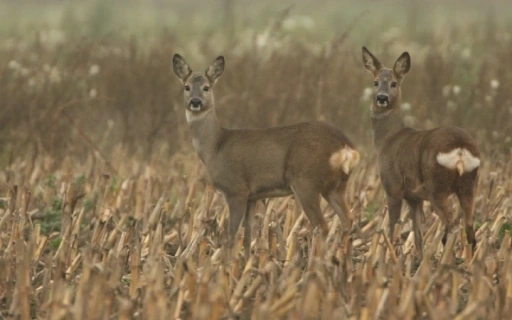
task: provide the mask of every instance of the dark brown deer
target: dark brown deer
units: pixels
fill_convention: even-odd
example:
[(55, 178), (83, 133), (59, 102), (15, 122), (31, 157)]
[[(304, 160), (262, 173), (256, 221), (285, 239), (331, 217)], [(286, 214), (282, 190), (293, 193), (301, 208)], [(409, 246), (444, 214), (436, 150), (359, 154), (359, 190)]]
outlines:
[(431, 205), (446, 227), (443, 241), (445, 245), (447, 235), (454, 225), (456, 218), (451, 215), (448, 203), (449, 195), (456, 194), (463, 212), (467, 241), (474, 249), (476, 242), (473, 226), (474, 200), (478, 177), (478, 169), (481, 163), (479, 151), (475, 139), (466, 131), (457, 127), (441, 127), (428, 130), (420, 130), (405, 126), (399, 109), (401, 94), (400, 86), (411, 65), (411, 59), (408, 53), (404, 52), (395, 63), (393, 69), (385, 68), (367, 48), (363, 46), (362, 55), (364, 66), (373, 76), (373, 97), (371, 107), (371, 117), (374, 143), (377, 150), (381, 181), (386, 194), (389, 214), (389, 233), (392, 238), (395, 225), (400, 216), (402, 202), (404, 198), (410, 209), (410, 215), (413, 225), (415, 244), (420, 259), (423, 259), (422, 238), (419, 223), (422, 200), (430, 201)]
[(327, 232), (328, 228), (320, 207), (320, 195), (326, 199), (338, 216), (344, 231), (350, 230), (352, 225), (351, 213), (344, 198), (344, 193), (350, 172), (359, 161), (359, 155), (354, 146), (341, 130), (322, 122), (315, 121), (288, 126), (259, 129), (232, 129), (221, 126), (215, 112), (213, 87), (224, 71), (225, 61), (221, 55), (203, 72), (193, 72), (185, 61), (178, 53), (173, 56), (173, 68), (184, 87), (184, 104), (187, 121), (193, 138), (193, 144), (209, 175), (214, 187), (223, 194), (229, 207), (228, 248), (230, 256), (236, 233), (244, 216), (244, 254), (247, 259), (250, 253), (251, 235), (251, 212), (257, 199), (286, 196), (293, 193), (299, 201), (306, 215), (314, 227), (319, 227), (323, 232)]

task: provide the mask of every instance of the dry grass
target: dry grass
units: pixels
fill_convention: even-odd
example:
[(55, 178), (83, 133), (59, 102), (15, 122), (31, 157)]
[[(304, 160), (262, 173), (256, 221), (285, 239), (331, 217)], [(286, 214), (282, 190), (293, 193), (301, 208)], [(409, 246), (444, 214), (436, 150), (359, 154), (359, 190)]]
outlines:
[[(361, 228), (349, 239), (341, 239), (338, 221), (331, 209), (323, 203), (324, 212), (332, 229), (325, 240), (313, 230), (299, 207), (291, 197), (257, 203), (252, 256), (244, 262), (241, 248), (243, 231), (239, 232), (238, 253), (227, 265), (223, 260), (223, 249), (219, 244), (225, 232), (227, 209), (223, 199), (202, 178), (204, 172), (196, 157), (176, 155), (169, 164), (144, 165), (129, 159), (123, 150), (116, 150), (112, 164), (126, 178), (115, 181), (90, 157), (80, 167), (67, 160), (59, 170), (49, 171), (50, 157), (38, 157), (31, 163), (19, 161), (8, 167), (1, 176), (11, 184), (1, 210), (0, 311), (4, 318), (93, 319), (119, 318), (124, 319), (218, 319), (236, 317), (243, 319), (297, 319), (340, 319), (409, 319), (416, 318), (435, 319), (504, 318), (512, 309), (512, 260), (509, 228), (511, 200), (505, 190), (510, 190), (511, 165), (504, 166), (502, 177), (490, 174), (491, 163), (483, 167), (481, 185), (476, 207), (477, 218), (484, 223), (477, 230), (478, 246), (473, 257), (460, 229), (451, 234), (444, 250), (441, 243), (442, 231), (439, 219), (425, 205), (424, 244), (427, 259), (418, 267), (413, 243), (411, 226), (405, 210), (399, 227), (402, 243), (393, 247), (387, 236), (387, 215), (374, 163), (364, 162), (353, 175), (348, 192), (351, 206)], [(57, 211), (58, 229), (43, 231), (50, 207)], [(454, 200), (454, 213), (458, 210)]]
[[(477, 19), (440, 28), (429, 23), (427, 30), (405, 31), (364, 20), (366, 33), (374, 36), (362, 38), (357, 19), (328, 42), (320, 43), (282, 31), (286, 12), (262, 32), (238, 35), (231, 43), (216, 33), (184, 43), (168, 31), (153, 35), (152, 39), (106, 37), (101, 39), (70, 37), (52, 43), (44, 32), (5, 39), (0, 45), (0, 318), (13, 319), (489, 319), (505, 319), (512, 311), (511, 197), (512, 101), (512, 73), (509, 62), (512, 52), (512, 37), (508, 27)], [(184, 54), (193, 67), (204, 67), (219, 54), (225, 54), (228, 68), (215, 89), (220, 122), (231, 127), (262, 127), (322, 118), (342, 128), (359, 147), (363, 160), (350, 179), (347, 197), (359, 227), (351, 238), (341, 238), (338, 220), (325, 202), (321, 203), (331, 230), (325, 240), (314, 230), (293, 197), (257, 202), (253, 231), (252, 255), (248, 261), (243, 260), (241, 228), (234, 260), (227, 262), (221, 245), (229, 213), (222, 197), (214, 191), (192, 147), (181, 102), (181, 86), (171, 72), (171, 57), (176, 50)], [(424, 128), (452, 123), (468, 128), (478, 139), (484, 156), (475, 214), (478, 246), (472, 254), (460, 228), (451, 234), (445, 247), (441, 245), (442, 225), (426, 202), (424, 206), (423, 236), (426, 259), (419, 265), (406, 208), (397, 227), (401, 243), (391, 244), (387, 236), (387, 212), (372, 145), (366, 89), (372, 83), (360, 60), (360, 45), (367, 45), (389, 65), (406, 49), (412, 54), (412, 70), (403, 85), (403, 112), (407, 123)], [(459, 213), (458, 203), (453, 199), (453, 214)]]

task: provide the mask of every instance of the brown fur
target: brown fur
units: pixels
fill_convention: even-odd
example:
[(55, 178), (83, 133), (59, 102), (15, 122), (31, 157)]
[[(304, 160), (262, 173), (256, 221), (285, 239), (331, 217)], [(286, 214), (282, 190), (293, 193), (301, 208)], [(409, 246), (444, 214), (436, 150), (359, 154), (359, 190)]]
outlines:
[[(222, 192), (228, 204), (230, 214), (228, 234), (228, 245), (230, 249), (233, 244), (233, 239), (243, 218), (245, 231), (244, 244), (246, 258), (249, 254), (251, 235), (250, 211), (258, 199), (295, 194), (312, 225), (320, 227), (322, 231), (327, 232), (327, 226), (320, 208), (319, 198), (320, 194), (328, 201), (341, 220), (342, 227), (345, 231), (350, 230), (352, 221), (344, 196), (346, 185), (349, 175), (342, 168), (352, 169), (359, 159), (359, 155), (351, 142), (342, 131), (326, 123), (317, 121), (297, 124), (289, 126), (260, 129), (231, 129), (222, 127), (217, 120), (214, 108), (213, 89), (206, 92), (202, 89), (205, 85), (213, 86), (222, 73), (225, 60), (220, 56), (214, 63), (215, 67), (210, 66), (206, 72), (188, 73), (190, 69), (181, 56), (175, 55), (174, 60), (175, 72), (189, 90), (185, 92), (185, 103), (189, 122), (195, 148), (206, 167), (215, 188)], [(336, 159), (334, 169), (330, 163), (331, 156), (342, 151), (350, 155), (350, 159)], [(190, 102), (193, 98), (202, 100), (202, 110), (191, 113)]]
[[(455, 127), (443, 127), (427, 130), (420, 130), (405, 126), (400, 115), (400, 85), (405, 75), (410, 70), (410, 55), (406, 52), (399, 57), (393, 69), (387, 69), (363, 46), (363, 64), (374, 75), (374, 97), (371, 108), (374, 142), (377, 150), (381, 181), (386, 194), (388, 203), (390, 236), (393, 236), (394, 227), (400, 215), (402, 201), (405, 200), (409, 206), (415, 235), (415, 243), (421, 259), (422, 257), (422, 238), (418, 220), (423, 200), (430, 201), (434, 209), (446, 226), (443, 242), (456, 221), (450, 213), (448, 205), (448, 198), (452, 193), (457, 196), (464, 214), (465, 228), (468, 243), (475, 247), (476, 241), (473, 226), (474, 196), (478, 178), (478, 168), (460, 175), (457, 169), (449, 169), (439, 164), (436, 159), (438, 153), (446, 153), (458, 148), (465, 148), (477, 159), (480, 155), (475, 139), (465, 130)], [(387, 95), (390, 103), (384, 107), (377, 105), (377, 95)]]

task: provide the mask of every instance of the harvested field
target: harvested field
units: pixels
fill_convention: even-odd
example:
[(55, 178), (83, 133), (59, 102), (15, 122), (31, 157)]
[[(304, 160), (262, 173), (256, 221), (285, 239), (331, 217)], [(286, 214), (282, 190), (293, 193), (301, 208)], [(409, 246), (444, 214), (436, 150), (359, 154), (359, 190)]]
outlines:
[[(184, 319), (221, 319), (236, 315), (240, 318), (346, 318), (363, 319), (386, 318), (406, 319), (417, 318), (434, 319), (460, 317), (503, 319), (510, 309), (510, 290), (512, 283), (509, 222), (510, 199), (506, 191), (510, 185), (510, 165), (499, 175), (491, 174), (488, 164), (482, 171), (482, 178), (476, 209), (480, 222), (477, 232), (478, 246), (473, 257), (459, 229), (450, 236), (445, 249), (440, 242), (443, 232), (439, 220), (425, 204), (424, 245), (427, 258), (419, 267), (415, 258), (411, 228), (405, 212), (399, 225), (402, 243), (393, 248), (387, 236), (387, 214), (373, 164), (363, 163), (354, 174), (349, 189), (348, 198), (361, 228), (348, 239), (342, 239), (331, 208), (323, 206), (331, 228), (327, 239), (323, 239), (314, 231), (293, 198), (276, 199), (259, 203), (256, 209), (251, 258), (244, 262), (242, 252), (227, 264), (223, 260), (223, 251), (220, 243), (228, 215), (224, 200), (202, 178), (202, 168), (193, 157), (176, 156), (166, 166), (144, 165), (128, 159), (122, 150), (116, 150), (112, 165), (125, 177), (138, 170), (140, 176), (122, 179), (103, 174), (90, 156), (80, 167), (67, 160), (58, 170), (48, 171), (52, 159), (42, 156), (31, 162), (14, 162), (1, 176), (11, 184), (1, 212), (2, 246), (1, 270), (2, 316), (7, 317), (65, 319), (134, 318), (149, 319), (174, 317)], [(241, 250), (242, 233), (240, 229), (238, 244)]]
[[(512, 312), (512, 160), (512, 68), (512, 36), (508, 20), (512, 7), (496, 0), (486, 16), (481, 14), (481, 2), (474, 1), (460, 21), (440, 18), (442, 10), (433, 6), (428, 13), (440, 24), (418, 23), (416, 28), (405, 28), (403, 23), (376, 20), (375, 7), (367, 15), (353, 8), (339, 25), (319, 22), (309, 31), (289, 27), (308, 24), (292, 8), (272, 10), (272, 17), (264, 27), (244, 25), (229, 39), (225, 29), (208, 32), (209, 20), (185, 33), (201, 34), (190, 39), (171, 21), (172, 31), (159, 25), (149, 38), (135, 32), (129, 38), (113, 27), (112, 34), (96, 34), (95, 28), (81, 36), (64, 28), (72, 19), (25, 33), (24, 27), (0, 34), (0, 319), (29, 319), (507, 319)], [(227, 228), (228, 210), (222, 195), (213, 189), (203, 166), (192, 147), (182, 104), (181, 87), (171, 70), (172, 53), (183, 52), (193, 66), (205, 67), (219, 54), (226, 55), (226, 70), (215, 89), (219, 120), (228, 127), (266, 127), (322, 118), (343, 129), (361, 151), (361, 162), (352, 174), (346, 196), (358, 226), (350, 238), (342, 238), (338, 219), (324, 200), (321, 205), (331, 230), (326, 239), (313, 229), (293, 196), (257, 202), (252, 234), (251, 257), (245, 262), (242, 249), (243, 229), (239, 228), (236, 255), (228, 262), (221, 244)], [(483, 155), (475, 207), (476, 250), (472, 253), (459, 226), (449, 236), (445, 247), (441, 242), (444, 228), (426, 201), (422, 225), (425, 259), (419, 264), (406, 205), (396, 229), (401, 241), (393, 245), (387, 235), (387, 210), (372, 143), (367, 87), (373, 85), (359, 58), (361, 45), (371, 46), (388, 66), (406, 49), (412, 54), (412, 68), (403, 85), (402, 111), (407, 123), (422, 128), (451, 124), (467, 128), (478, 140)], [(299, 1), (298, 12), (310, 12), (313, 20), (345, 7), (326, 0), (324, 11)], [(404, 13), (403, 20), (426, 8), (418, 4)], [(254, 15), (266, 16), (268, 12), (253, 5)], [(458, 200), (452, 199), (452, 214), (459, 214)], [(111, 18), (91, 14), (99, 20), (118, 21), (114, 13)]]

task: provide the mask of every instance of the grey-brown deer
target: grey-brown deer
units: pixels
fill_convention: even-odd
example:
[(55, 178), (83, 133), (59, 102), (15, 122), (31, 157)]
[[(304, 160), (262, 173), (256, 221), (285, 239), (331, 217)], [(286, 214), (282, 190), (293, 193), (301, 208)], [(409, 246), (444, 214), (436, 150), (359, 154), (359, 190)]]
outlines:
[(478, 177), (478, 169), (481, 164), (480, 155), (475, 139), (465, 130), (457, 127), (450, 126), (424, 130), (411, 128), (404, 125), (400, 112), (401, 84), (411, 65), (410, 55), (405, 51), (397, 60), (392, 69), (386, 68), (367, 48), (362, 47), (362, 57), (365, 68), (373, 75), (373, 97), (371, 107), (371, 118), (374, 144), (377, 151), (380, 176), (387, 200), (389, 216), (389, 235), (393, 237), (394, 227), (400, 216), (402, 202), (404, 198), (410, 209), (410, 215), (413, 225), (415, 245), (420, 261), (423, 257), (422, 238), (419, 222), (422, 200), (428, 201), (446, 227), (443, 241), (445, 245), (448, 233), (453, 228), (456, 218), (449, 212), (449, 196), (455, 194), (459, 201), (463, 214), (467, 242), (474, 248), (476, 244), (475, 233), (473, 228), (474, 200)]
[(343, 231), (351, 230), (353, 220), (344, 196), (349, 174), (359, 161), (359, 154), (352, 143), (340, 129), (323, 122), (315, 121), (280, 127), (244, 129), (233, 129), (224, 127), (219, 123), (215, 110), (213, 88), (219, 78), (223, 73), (225, 65), (224, 57), (220, 56), (203, 72), (193, 72), (182, 56), (176, 53), (173, 58), (173, 70), (184, 85), (184, 104), (186, 117), (193, 140), (194, 147), (205, 166), (214, 187), (224, 195), (229, 209), (229, 222), (227, 238), (227, 247), (230, 257), (235, 235), (243, 218), (244, 222), (244, 238), (243, 242), (245, 259), (250, 255), (251, 233), (251, 211), (258, 199), (295, 195), (312, 225), (319, 228), (326, 234), (328, 228), (320, 206), (320, 195), (324, 197), (339, 217)]

